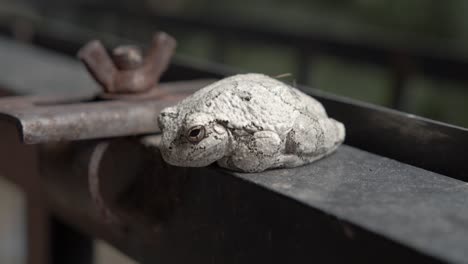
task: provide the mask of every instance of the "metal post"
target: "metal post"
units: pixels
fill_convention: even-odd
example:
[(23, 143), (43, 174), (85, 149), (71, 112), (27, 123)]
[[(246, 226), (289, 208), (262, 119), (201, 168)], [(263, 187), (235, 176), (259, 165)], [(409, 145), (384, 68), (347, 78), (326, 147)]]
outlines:
[(61, 264), (65, 263), (70, 264), (88, 264), (92, 263), (94, 254), (93, 249), (93, 240), (70, 226), (66, 224), (56, 217), (52, 217), (50, 220), (51, 242), (51, 264)]

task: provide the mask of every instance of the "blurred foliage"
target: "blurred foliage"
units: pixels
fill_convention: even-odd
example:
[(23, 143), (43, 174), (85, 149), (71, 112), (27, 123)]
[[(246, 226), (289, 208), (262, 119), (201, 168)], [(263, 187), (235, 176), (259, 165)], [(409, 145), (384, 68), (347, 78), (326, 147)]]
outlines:
[(448, 81), (433, 80), (429, 79), (424, 76), (419, 76), (413, 78), (408, 86), (407, 93), (407, 111), (411, 112), (420, 113), (433, 119), (446, 121), (450, 123), (457, 124), (468, 127), (467, 117), (468, 113), (468, 94), (466, 84), (464, 84)]
[(316, 59), (311, 70), (310, 79), (309, 83), (314, 83), (316, 87), (329, 92), (376, 104), (388, 106), (390, 105), (392, 79), (389, 72), (382, 68), (364, 64), (358, 65), (351, 63), (347, 63), (343, 62), (337, 58), (327, 57), (321, 57)]
[[(206, 18), (274, 30), (292, 31), (299, 34), (312, 32), (336, 36), (350, 42), (365, 41), (379, 45), (401, 44), (424, 48), (428, 46), (435, 50), (444, 54), (453, 54), (458, 57), (468, 59), (468, 9), (468, 1), (460, 0), (299, 0), (282, 1), (278, 0), (255, 0), (245, 1), (223, 0), (133, 0), (4, 0), (0, 5), (0, 10), (12, 10), (12, 6), (23, 6), (29, 15), (68, 22), (97, 31), (110, 33), (138, 41), (147, 41), (151, 31), (157, 26), (150, 21), (141, 21), (124, 17), (126, 12), (136, 13), (145, 11), (179, 17)], [(205, 60), (216, 61), (244, 69), (274, 75), (291, 72), (294, 80), (298, 73), (298, 56), (293, 48), (268, 43), (248, 42), (229, 35), (226, 41), (221, 41), (209, 33), (173, 27), (164, 29), (175, 35), (179, 42), (178, 52)], [(388, 69), (362, 63), (352, 63), (341, 58), (325, 56), (318, 54), (310, 59), (308, 84), (315, 88), (389, 107), (394, 83), (392, 72)], [(431, 118), (468, 127), (468, 90), (467, 83), (433, 80), (430, 76), (414, 76), (407, 82), (403, 110)]]

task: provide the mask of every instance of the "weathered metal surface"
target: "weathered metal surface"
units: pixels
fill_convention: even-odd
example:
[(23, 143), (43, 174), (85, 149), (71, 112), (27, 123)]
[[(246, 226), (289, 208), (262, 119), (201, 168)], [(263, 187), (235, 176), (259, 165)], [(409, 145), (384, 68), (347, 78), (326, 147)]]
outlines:
[[(100, 41), (95, 40), (88, 43), (78, 52), (78, 56), (83, 62), (90, 73), (93, 77), (100, 85), (104, 92), (104, 97), (109, 98), (134, 98), (134, 93), (146, 93), (146, 96), (155, 96), (155, 93), (150, 91), (156, 88), (158, 82), (168, 66), (176, 45), (175, 39), (163, 32), (159, 32), (154, 34), (151, 46), (144, 59), (139, 49), (120, 46), (113, 50), (112, 58), (108, 55), (106, 50)], [(142, 98), (141, 94), (138, 98)]]
[[(468, 229), (465, 224), (468, 220), (467, 200), (468, 190), (466, 183), (347, 146), (340, 148), (337, 153), (314, 164), (292, 169), (275, 170), (252, 174), (233, 173), (212, 166), (205, 168), (178, 168), (166, 164), (155, 149), (148, 148), (134, 139), (111, 140), (103, 154), (98, 172), (103, 200), (119, 221), (110, 223), (105, 220), (87, 192), (88, 182), (85, 177), (93, 149), (99, 141), (79, 142), (67, 145), (49, 145), (42, 148), (41, 163), (49, 201), (55, 213), (90, 235), (97, 235), (142, 263), (184, 263), (188, 261), (195, 263), (251, 263), (257, 261), (276, 263), (313, 260), (321, 262), (416, 262), (421, 263), (432, 262), (467, 263), (467, 243)], [(76, 164), (74, 168), (56, 164)]]
[(331, 116), (343, 122), (347, 129), (346, 144), (380, 155), (387, 157), (467, 182), (468, 182), (468, 162), (466, 162), (468, 155), (468, 129), (432, 120), (382, 107), (335, 96), (318, 91), (314, 91), (310, 93), (321, 101)]
[(200, 80), (196, 81), (176, 82), (168, 84), (160, 84), (159, 89), (164, 96), (159, 99), (131, 101), (95, 101), (93, 97), (85, 96), (54, 96), (42, 97), (38, 96), (22, 97), (11, 97), (0, 100), (0, 119), (14, 122), (17, 126), (22, 140), (28, 144), (32, 144), (48, 142), (112, 137), (119, 136), (138, 135), (158, 132), (157, 116), (162, 109), (175, 103), (194, 91), (213, 81), (211, 80)]
[[(363, 226), (367, 229), (426, 253), (452, 263), (468, 263), (468, 245), (466, 241), (468, 234), (468, 183), (446, 177), (386, 158), (345, 146), (338, 150), (337, 154), (318, 162), (315, 166), (302, 167), (294, 170), (284, 170), (268, 171), (261, 174), (236, 174), (241, 178), (305, 204), (327, 212), (339, 218)], [(354, 238), (353, 229), (344, 230), (351, 240)]]

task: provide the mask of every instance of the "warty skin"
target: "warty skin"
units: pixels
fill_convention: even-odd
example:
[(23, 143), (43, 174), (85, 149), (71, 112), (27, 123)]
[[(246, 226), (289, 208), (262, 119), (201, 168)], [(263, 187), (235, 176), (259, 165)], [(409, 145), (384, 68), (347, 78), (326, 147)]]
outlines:
[(201, 167), (216, 162), (222, 167), (237, 171), (248, 172), (258, 172), (268, 169), (294, 167), (310, 163), (326, 156), (335, 151), (345, 138), (345, 128), (343, 124), (327, 116), (325, 109), (319, 102), (295, 88), (268, 76), (260, 74), (242, 74), (226, 78), (201, 89), (175, 106), (164, 109), (159, 115), (158, 120), (162, 135), (160, 150), (164, 160), (172, 165), (190, 167)]

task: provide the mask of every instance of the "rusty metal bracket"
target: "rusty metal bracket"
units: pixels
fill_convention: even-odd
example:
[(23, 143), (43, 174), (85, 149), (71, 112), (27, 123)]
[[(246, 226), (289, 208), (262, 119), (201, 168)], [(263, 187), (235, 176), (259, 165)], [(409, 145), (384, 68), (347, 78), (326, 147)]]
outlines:
[(92, 96), (55, 96), (39, 97), (35, 96), (17, 97), (7, 97), (0, 100), (0, 122), (2, 119), (15, 123), (22, 141), (27, 144), (32, 144), (52, 142), (136, 135), (155, 133), (159, 131), (156, 117), (162, 109), (173, 104), (213, 81), (214, 80), (204, 80), (173, 82), (159, 85), (159, 89), (166, 94), (165, 98), (137, 101), (107, 100), (97, 100)]
[[(26, 144), (30, 144), (89, 139), (148, 134), (153, 134), (159, 131), (156, 117), (162, 109), (173, 104), (202, 87), (215, 80), (202, 80), (173, 82), (159, 85), (159, 90), (165, 94), (164, 98), (156, 99), (149, 99), (137, 101), (107, 100), (97, 100), (92, 95), (84, 96), (45, 96), (8, 97), (0, 100), (0, 122), (3, 120), (15, 122), (21, 140)], [(93, 154), (90, 159), (88, 173), (89, 184), (88, 188), (94, 203), (100, 213), (103, 220), (114, 225), (121, 225), (121, 216), (108, 205), (105, 199), (106, 193), (102, 191), (103, 185), (99, 172), (102, 162), (101, 157), (107, 149), (108, 141), (104, 140), (93, 148)]]
[[(157, 33), (154, 37), (152, 46), (144, 59), (140, 51), (136, 47), (121, 46), (114, 49), (112, 60), (102, 45), (99, 41), (91, 41), (80, 50), (78, 56), (84, 63), (93, 78), (101, 85), (103, 91), (100, 95), (92, 94), (83, 94), (52, 96), (19, 96), (0, 99), (0, 122), (6, 120), (15, 124), (22, 141), (27, 144), (31, 144), (138, 135), (158, 133), (159, 129), (157, 122), (157, 116), (163, 108), (170, 106), (214, 80), (202, 80), (171, 82), (158, 84), (161, 75), (167, 68), (175, 46), (175, 39), (164, 33)], [(106, 201), (108, 187), (107, 183), (103, 183), (99, 173), (102, 163), (102, 158), (112, 140), (102, 140), (92, 148), (92, 154), (89, 161), (88, 176), (88, 191), (103, 220), (116, 225), (121, 225), (121, 216)]]
[(103, 91), (100, 95), (90, 94), (80, 95), (8, 97), (0, 100), (0, 120), (5, 119), (15, 123), (22, 141), (27, 144), (31, 144), (64, 141), (138, 135), (158, 132), (157, 116), (162, 109), (173, 104), (202, 87), (214, 81), (212, 80), (185, 81), (157, 84), (168, 66), (176, 45), (176, 40), (165, 32), (156, 32), (153, 37), (153, 43), (144, 57), (138, 48), (130, 46), (120, 46), (114, 49), (112, 59), (100, 41), (94, 40), (85, 45), (78, 53), (78, 57), (84, 64), (95, 81), (100, 84)]

